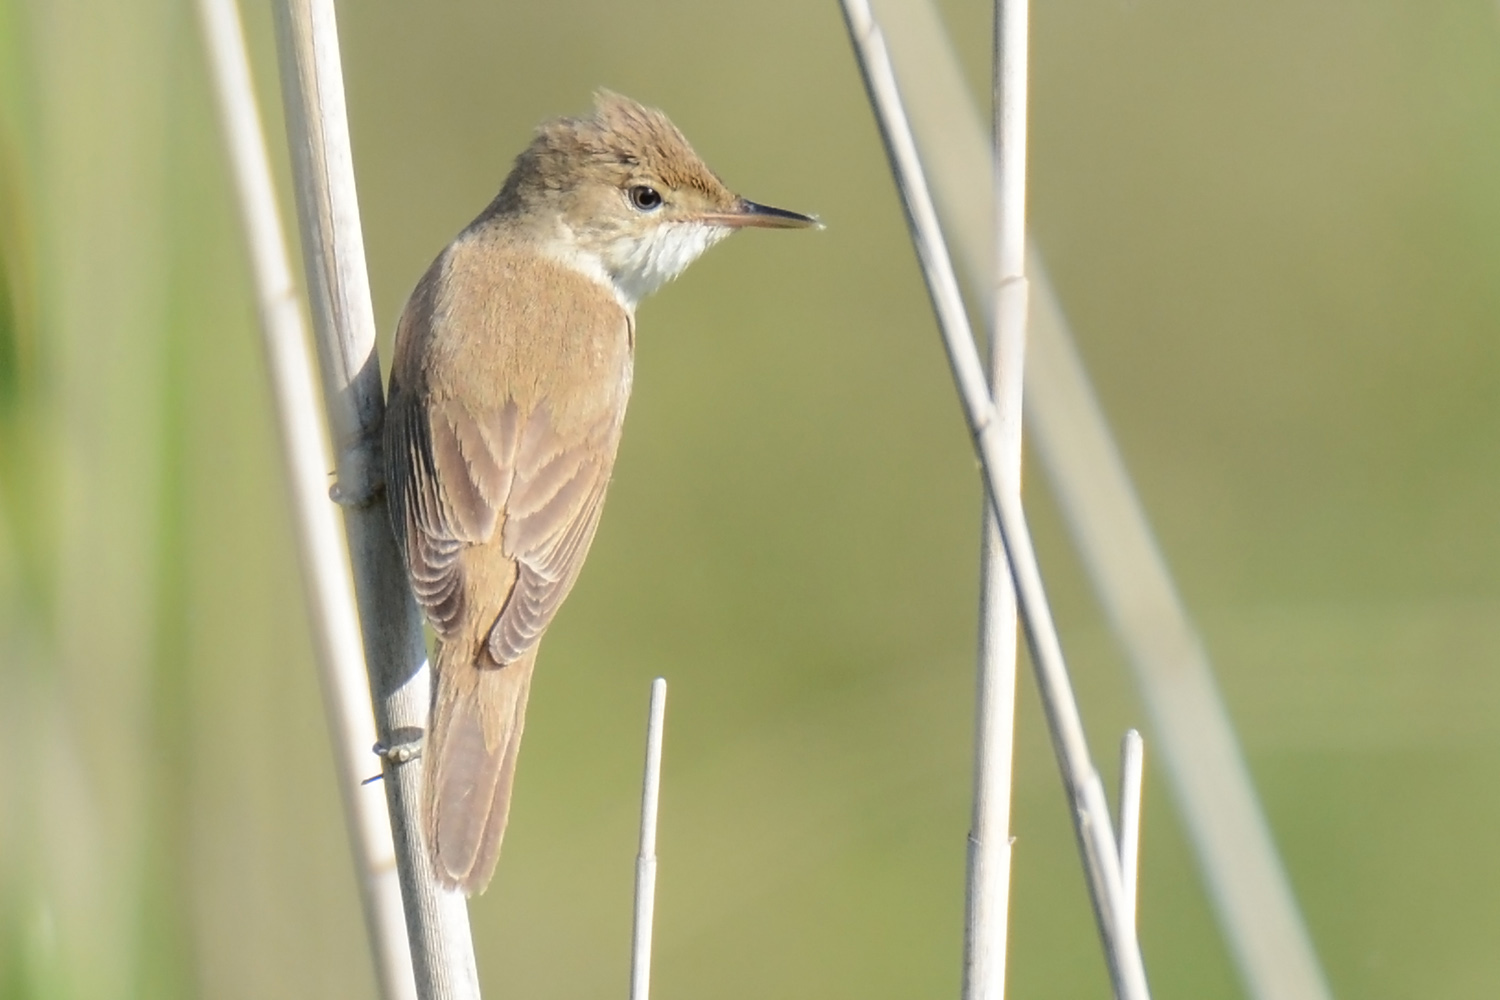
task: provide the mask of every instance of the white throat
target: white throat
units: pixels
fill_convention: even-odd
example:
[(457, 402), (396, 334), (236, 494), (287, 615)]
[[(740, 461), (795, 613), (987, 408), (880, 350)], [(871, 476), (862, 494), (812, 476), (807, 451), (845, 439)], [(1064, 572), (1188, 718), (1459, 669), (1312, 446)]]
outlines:
[(628, 312), (633, 313), (640, 301), (680, 274), (707, 249), (730, 234), (731, 228), (690, 221), (660, 223), (641, 236), (622, 235), (605, 244), (601, 252), (579, 246), (576, 241), (560, 241), (551, 248), (554, 257), (561, 263), (606, 287)]

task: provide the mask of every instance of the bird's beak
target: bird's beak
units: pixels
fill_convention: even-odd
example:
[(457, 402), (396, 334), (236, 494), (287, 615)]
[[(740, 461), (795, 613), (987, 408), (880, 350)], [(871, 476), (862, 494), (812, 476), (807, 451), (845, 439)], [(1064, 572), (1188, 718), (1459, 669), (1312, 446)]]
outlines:
[(702, 221), (712, 225), (734, 228), (756, 227), (761, 228), (823, 228), (822, 223), (815, 217), (755, 203), (740, 197), (729, 211), (704, 214)]

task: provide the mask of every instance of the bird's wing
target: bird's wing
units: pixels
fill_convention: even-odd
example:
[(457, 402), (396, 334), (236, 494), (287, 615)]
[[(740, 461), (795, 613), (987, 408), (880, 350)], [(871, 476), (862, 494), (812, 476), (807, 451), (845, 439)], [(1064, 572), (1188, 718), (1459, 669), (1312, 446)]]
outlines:
[[(496, 664), (514, 663), (539, 640), (576, 579), (597, 525), (618, 442), (623, 403), (603, 406), (565, 438), (555, 431), (552, 411), (545, 402), (524, 414), (513, 399), (479, 413), (452, 399), (423, 409), (414, 398), (397, 398), (388, 417), (387, 461), (393, 513), (415, 592), (440, 638), (447, 642), (476, 626)], [(488, 619), (471, 623), (471, 614)]]

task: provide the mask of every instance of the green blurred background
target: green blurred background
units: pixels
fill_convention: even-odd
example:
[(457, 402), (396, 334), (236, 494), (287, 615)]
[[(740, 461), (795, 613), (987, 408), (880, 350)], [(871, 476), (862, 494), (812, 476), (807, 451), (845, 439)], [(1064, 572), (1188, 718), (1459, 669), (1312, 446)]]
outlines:
[[(599, 84), (665, 108), (731, 186), (758, 200), (822, 215), (827, 232), (738, 236), (641, 309), (636, 393), (606, 517), (585, 575), (546, 643), (499, 877), (471, 911), (487, 996), (623, 996), (643, 723), (649, 677), (671, 679), (654, 986), (659, 997), (956, 997), (969, 788), (978, 494), (968, 444), (873, 126), (833, 0), (504, 3), (362, 0), (339, 11), (376, 313), (386, 334), (426, 262), (491, 196), (539, 118), (584, 111)], [(1500, 281), (1500, 10), (1489, 0), (1206, 4), (1192, 0), (1063, 0), (1033, 9), (1031, 221), (1141, 492), (1206, 641), (1332, 986), (1339, 996), (1489, 998), (1500, 992), (1500, 794)], [(369, 997), (373, 988), (302, 612), (244, 258), (191, 5), (181, 0), (0, 0), (0, 733), (0, 998)], [(1022, 699), (1011, 987), (1018, 998), (1108, 995), (1055, 768), (1029, 681)], [(1142, 942), (1157, 998), (1239, 996), (1160, 774), (1147, 777)], [(1111, 772), (1119, 733), (1144, 715), (1036, 473), (1028, 503), (1097, 755)], [(990, 50), (988, 5), (950, 0), (943, 7), (977, 89)], [(268, 11), (246, 4), (260, 84), (278, 154), (282, 147)]]

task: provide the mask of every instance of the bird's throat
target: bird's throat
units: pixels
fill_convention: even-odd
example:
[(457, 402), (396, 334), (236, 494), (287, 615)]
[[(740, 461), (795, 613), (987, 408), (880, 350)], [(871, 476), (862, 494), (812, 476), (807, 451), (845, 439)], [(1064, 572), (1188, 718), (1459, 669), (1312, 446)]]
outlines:
[(640, 301), (680, 274), (704, 252), (731, 232), (729, 228), (690, 221), (670, 221), (657, 224), (639, 233), (622, 234), (597, 242), (595, 249), (574, 238), (554, 240), (547, 248), (548, 255), (604, 287), (632, 314)]

